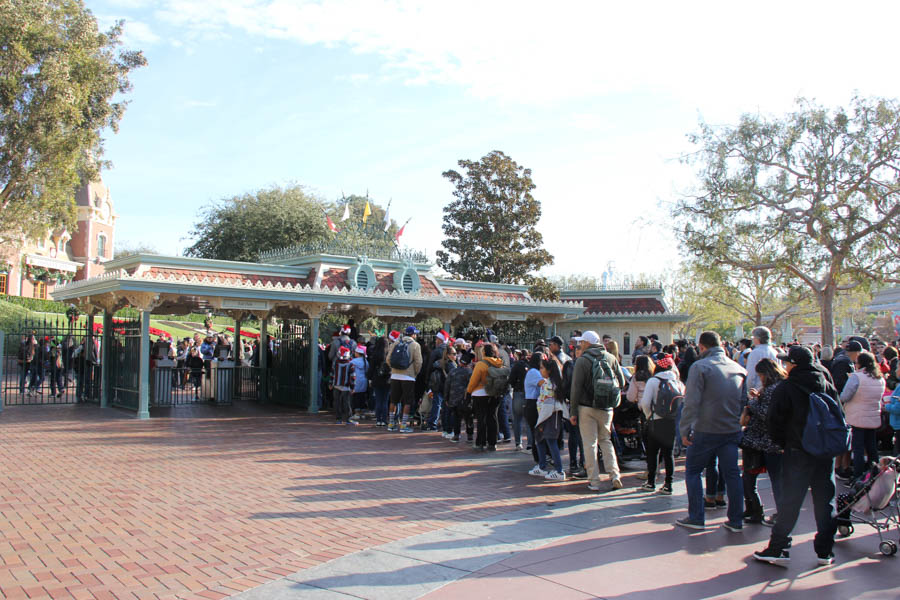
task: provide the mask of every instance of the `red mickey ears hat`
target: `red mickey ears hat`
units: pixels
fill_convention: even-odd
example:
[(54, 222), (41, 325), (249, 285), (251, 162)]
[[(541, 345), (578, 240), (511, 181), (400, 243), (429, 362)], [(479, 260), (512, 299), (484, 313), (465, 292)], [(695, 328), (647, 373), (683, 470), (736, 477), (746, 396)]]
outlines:
[(389, 337), (392, 341), (395, 341), (399, 339), (401, 335), (399, 331), (394, 330), (390, 332)]
[(350, 351), (349, 347), (343, 346), (341, 346), (339, 350), (339, 354), (342, 358), (343, 357), (349, 356), (350, 352)]
[(447, 342), (451, 340), (449, 333), (444, 330), (440, 330), (436, 335), (435, 337), (445, 344)]
[(341, 333), (345, 333), (349, 334), (351, 332), (351, 328), (348, 324), (344, 324), (341, 329)]

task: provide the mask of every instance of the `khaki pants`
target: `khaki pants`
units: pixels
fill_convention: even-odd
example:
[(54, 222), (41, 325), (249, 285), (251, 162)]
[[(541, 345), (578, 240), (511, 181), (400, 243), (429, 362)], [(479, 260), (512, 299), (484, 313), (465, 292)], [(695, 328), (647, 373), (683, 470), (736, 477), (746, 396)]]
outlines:
[(620, 475), (615, 452), (611, 439), (611, 430), (613, 415), (613, 410), (596, 409), (584, 406), (578, 406), (578, 422), (584, 448), (585, 464), (589, 480), (593, 485), (599, 485), (600, 480), (597, 456), (598, 444), (601, 451), (606, 472), (610, 475), (610, 480), (618, 479)]

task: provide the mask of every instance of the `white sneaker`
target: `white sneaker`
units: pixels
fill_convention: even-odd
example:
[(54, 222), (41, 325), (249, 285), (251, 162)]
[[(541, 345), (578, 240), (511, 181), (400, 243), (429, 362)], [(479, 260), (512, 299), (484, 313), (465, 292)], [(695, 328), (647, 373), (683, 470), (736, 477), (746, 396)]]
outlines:
[(548, 472), (541, 469), (539, 465), (535, 465), (528, 473), (529, 475), (541, 477), (547, 477)]
[(551, 471), (545, 475), (545, 480), (558, 481), (565, 481), (566, 477), (565, 473), (556, 471)]
[(520, 444), (516, 444), (515, 449), (517, 451), (522, 451), (523, 448), (521, 442)]

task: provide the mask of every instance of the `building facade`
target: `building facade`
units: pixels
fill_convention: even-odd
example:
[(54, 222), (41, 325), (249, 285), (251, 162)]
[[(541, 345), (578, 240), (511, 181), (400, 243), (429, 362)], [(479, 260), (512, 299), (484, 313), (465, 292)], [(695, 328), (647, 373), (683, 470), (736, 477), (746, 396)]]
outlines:
[(8, 295), (47, 299), (58, 285), (74, 280), (81, 280), (97, 276), (104, 272), (103, 263), (112, 259), (116, 217), (109, 189), (99, 179), (83, 184), (76, 193), (77, 223), (73, 232), (63, 229), (49, 232), (45, 238), (40, 240), (23, 240), (20, 245), (0, 250), (0, 295)]

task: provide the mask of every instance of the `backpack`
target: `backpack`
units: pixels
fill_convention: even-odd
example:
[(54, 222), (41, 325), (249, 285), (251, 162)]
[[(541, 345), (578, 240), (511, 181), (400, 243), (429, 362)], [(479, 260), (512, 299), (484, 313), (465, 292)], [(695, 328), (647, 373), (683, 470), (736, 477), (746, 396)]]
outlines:
[(684, 400), (684, 396), (678, 392), (677, 388), (669, 381), (655, 376), (659, 381), (658, 391), (655, 399), (651, 404), (651, 415), (663, 419), (675, 419), (679, 407)]
[(612, 409), (619, 405), (620, 399), (620, 387), (612, 367), (607, 357), (609, 354), (603, 351), (598, 359), (591, 358), (592, 362), (591, 376), (593, 401), (591, 407), (601, 409)]
[(402, 371), (408, 369), (411, 363), (411, 357), (409, 351), (409, 343), (401, 341), (398, 341), (392, 349), (389, 361), (391, 368)]
[(446, 376), (438, 361), (436, 361), (432, 367), (431, 373), (429, 378), (430, 388), (434, 393), (443, 394), (445, 380)]
[(816, 458), (823, 459), (829, 459), (848, 451), (850, 439), (850, 428), (846, 423), (843, 413), (835, 401), (825, 393), (811, 392), (797, 386), (802, 391), (809, 394), (809, 409), (806, 421), (802, 433), (801, 443), (804, 450)]
[(510, 372), (510, 368), (505, 366), (497, 367), (489, 366), (484, 388), (487, 395), (493, 397), (499, 397), (504, 396), (507, 390)]

